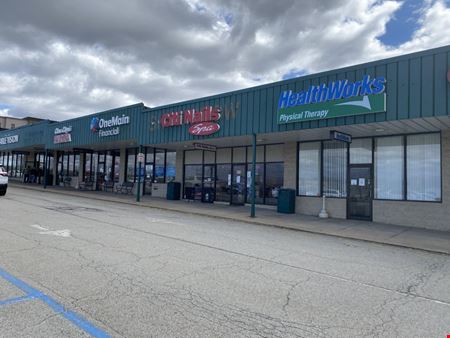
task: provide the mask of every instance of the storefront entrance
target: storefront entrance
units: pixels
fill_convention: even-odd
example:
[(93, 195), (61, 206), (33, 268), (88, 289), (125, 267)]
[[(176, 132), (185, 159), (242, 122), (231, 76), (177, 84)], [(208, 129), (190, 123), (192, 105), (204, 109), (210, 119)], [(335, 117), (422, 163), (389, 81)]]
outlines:
[(146, 163), (145, 166), (145, 174), (144, 193), (146, 195), (151, 195), (152, 187), (153, 179), (154, 181), (153, 175), (154, 167), (153, 163)]
[(205, 202), (210, 203), (214, 202), (215, 198), (215, 165), (206, 165), (202, 168), (204, 169), (203, 176), (202, 197), (202, 201)]
[[(205, 150), (184, 150), (183, 198), (190, 200), (198, 200), (204, 202), (223, 202), (235, 205), (243, 205), (251, 202), (252, 160), (252, 146), (239, 146), (227, 148), (219, 148), (215, 151)], [(284, 165), (282, 155), (282, 144), (271, 144), (269, 145), (257, 145), (255, 182), (256, 194), (256, 204), (277, 205), (278, 190), (283, 186)]]
[(235, 205), (241, 205), (245, 204), (245, 193), (246, 183), (245, 185), (246, 177), (245, 178), (246, 169), (245, 164), (233, 164), (232, 181), (232, 198), (231, 203)]
[(349, 168), (349, 192), (347, 200), (347, 215), (349, 219), (372, 220), (372, 189), (373, 185), (372, 180), (372, 166), (363, 164), (359, 165), (351, 165)]

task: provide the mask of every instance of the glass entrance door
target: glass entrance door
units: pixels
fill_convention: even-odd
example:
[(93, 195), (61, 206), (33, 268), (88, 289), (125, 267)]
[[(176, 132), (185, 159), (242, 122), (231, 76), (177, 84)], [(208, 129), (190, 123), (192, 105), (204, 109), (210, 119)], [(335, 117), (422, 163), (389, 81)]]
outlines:
[(369, 165), (351, 165), (349, 168), (349, 192), (347, 202), (347, 214), (349, 219), (372, 220), (372, 167)]
[(215, 165), (204, 165), (203, 170), (204, 170), (203, 175), (202, 201), (205, 202), (210, 203), (214, 202), (215, 198)]
[(232, 193), (231, 204), (239, 205), (243, 205), (245, 202), (246, 173), (245, 168), (245, 164), (234, 164), (232, 172)]
[(144, 194), (149, 195), (151, 195), (152, 190), (153, 174), (153, 163), (149, 164), (145, 164), (145, 175), (144, 190)]

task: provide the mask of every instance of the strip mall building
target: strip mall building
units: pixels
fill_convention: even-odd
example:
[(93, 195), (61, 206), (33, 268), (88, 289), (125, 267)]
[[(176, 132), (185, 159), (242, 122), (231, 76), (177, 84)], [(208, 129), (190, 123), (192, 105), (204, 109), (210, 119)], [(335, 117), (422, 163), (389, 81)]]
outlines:
[(143, 194), (164, 197), (167, 182), (182, 182), (182, 197), (234, 204), (244, 204), (250, 201), (252, 170), (252, 141), (256, 139), (256, 161), (255, 170), (256, 204), (276, 205), (280, 187), (296, 189), (296, 213), (317, 215), (322, 208), (322, 196), (327, 196), (327, 211), (331, 217), (357, 219), (450, 231), (450, 46), (435, 49), (222, 94), (154, 108), (137, 104), (60, 122), (49, 121), (0, 132), (0, 164), (6, 167), (11, 177), (21, 180), (28, 168), (36, 168), (47, 173), (47, 184), (60, 185), (65, 182), (76, 188), (86, 181), (94, 181), (94, 189), (101, 190), (107, 182), (137, 182), (137, 153), (143, 153), (144, 182)]

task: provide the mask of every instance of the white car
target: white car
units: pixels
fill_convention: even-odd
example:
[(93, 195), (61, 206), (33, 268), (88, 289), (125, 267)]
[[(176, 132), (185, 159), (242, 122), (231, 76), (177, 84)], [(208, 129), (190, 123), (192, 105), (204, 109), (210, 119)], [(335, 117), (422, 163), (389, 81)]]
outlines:
[(8, 183), (8, 176), (7, 172), (4, 167), (0, 166), (0, 196), (4, 196), (6, 194)]

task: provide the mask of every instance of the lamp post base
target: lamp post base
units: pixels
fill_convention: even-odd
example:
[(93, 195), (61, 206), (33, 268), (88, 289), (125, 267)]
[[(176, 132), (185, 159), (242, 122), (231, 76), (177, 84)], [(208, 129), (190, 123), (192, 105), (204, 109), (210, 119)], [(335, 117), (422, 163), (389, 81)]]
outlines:
[(320, 218), (328, 218), (329, 216), (326, 210), (326, 207), (325, 196), (323, 196), (322, 210), (320, 212), (318, 216)]

